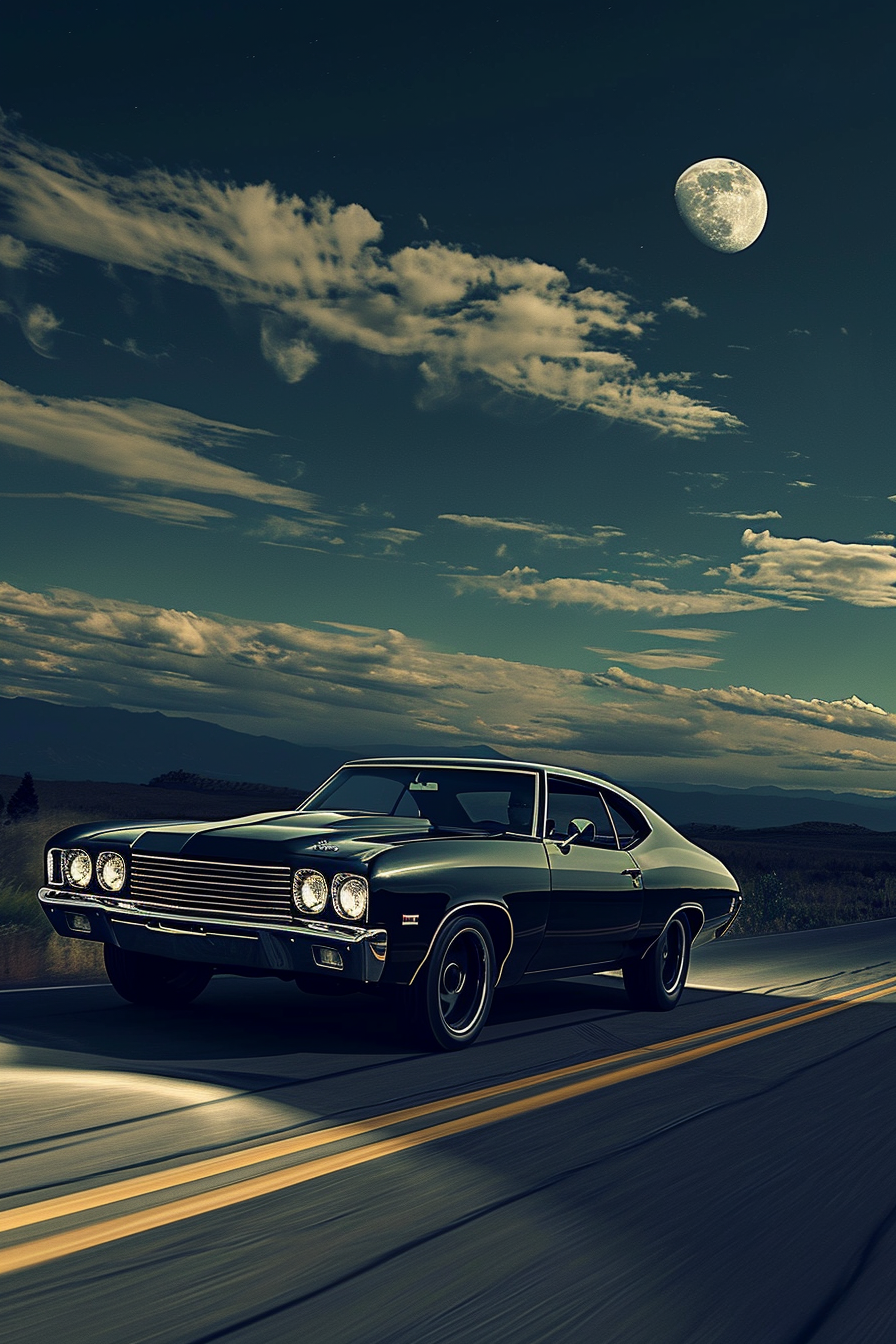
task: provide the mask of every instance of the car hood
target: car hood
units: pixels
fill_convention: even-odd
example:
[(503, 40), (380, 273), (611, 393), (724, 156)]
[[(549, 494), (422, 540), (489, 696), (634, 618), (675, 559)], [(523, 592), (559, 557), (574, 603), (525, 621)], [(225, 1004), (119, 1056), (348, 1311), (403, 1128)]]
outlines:
[(62, 843), (93, 841), (131, 848), (134, 852), (251, 862), (290, 862), (294, 856), (368, 859), (381, 850), (434, 835), (431, 825), (423, 820), (387, 816), (353, 815), (331, 812), (257, 814), (225, 821), (151, 821), (100, 826), (83, 826), (69, 829), (58, 838)]

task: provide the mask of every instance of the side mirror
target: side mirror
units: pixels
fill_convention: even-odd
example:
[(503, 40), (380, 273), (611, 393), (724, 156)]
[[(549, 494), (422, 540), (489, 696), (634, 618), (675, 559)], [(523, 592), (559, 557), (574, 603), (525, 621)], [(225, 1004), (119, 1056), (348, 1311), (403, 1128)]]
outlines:
[(568, 853), (571, 845), (578, 843), (592, 843), (596, 837), (596, 827), (592, 821), (582, 818), (575, 818), (570, 821), (566, 838), (559, 845), (561, 852)]

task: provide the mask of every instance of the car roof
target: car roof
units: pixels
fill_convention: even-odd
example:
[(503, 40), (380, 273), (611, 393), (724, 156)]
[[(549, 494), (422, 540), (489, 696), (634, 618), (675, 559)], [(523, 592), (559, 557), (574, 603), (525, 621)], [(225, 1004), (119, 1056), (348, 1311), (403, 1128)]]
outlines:
[(595, 783), (627, 793), (612, 781), (601, 776), (537, 762), (529, 762), (497, 758), (479, 758), (416, 756), (362, 758), (346, 761), (344, 765), (379, 765), (464, 767), (487, 768), (498, 770), (545, 771), (576, 781)]

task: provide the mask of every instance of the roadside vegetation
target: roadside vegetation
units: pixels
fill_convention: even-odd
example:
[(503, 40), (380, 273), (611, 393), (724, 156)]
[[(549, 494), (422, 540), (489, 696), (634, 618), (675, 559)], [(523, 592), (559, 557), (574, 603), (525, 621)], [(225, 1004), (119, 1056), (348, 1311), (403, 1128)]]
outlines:
[(101, 945), (57, 936), (39, 906), (35, 895), (43, 879), (43, 847), (47, 838), (56, 831), (87, 820), (85, 814), (67, 810), (54, 810), (35, 814), (19, 821), (0, 826), (0, 981), (17, 982), (94, 978), (104, 975)]
[(870, 831), (860, 827), (809, 823), (788, 828), (738, 832), (731, 828), (687, 828), (689, 837), (722, 860), (738, 878), (744, 895), (744, 907), (729, 936), (789, 932), (892, 917), (896, 917), (896, 833)]

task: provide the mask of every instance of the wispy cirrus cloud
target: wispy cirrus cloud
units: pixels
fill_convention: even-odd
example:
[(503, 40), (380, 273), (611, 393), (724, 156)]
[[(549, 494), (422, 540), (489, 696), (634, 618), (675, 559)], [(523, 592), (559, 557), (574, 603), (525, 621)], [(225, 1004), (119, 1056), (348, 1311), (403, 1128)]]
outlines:
[(0, 498), (46, 500), (68, 500), (92, 504), (118, 512), (165, 523), (196, 527), (204, 527), (209, 521), (233, 519), (233, 513), (207, 504), (165, 496), (134, 493), (118, 495), (101, 495), (70, 491), (66, 492), (1, 492)]
[(470, 529), (505, 534), (509, 533), (529, 537), (534, 541), (561, 546), (584, 546), (601, 545), (611, 539), (625, 535), (622, 530), (614, 526), (594, 524), (588, 533), (572, 532), (558, 525), (519, 519), (507, 519), (461, 514), (439, 514), (439, 519), (457, 524)]
[(712, 642), (729, 636), (732, 632), (719, 629), (693, 628), (675, 628), (644, 629), (634, 632), (660, 637), (697, 642)]
[(769, 510), (754, 512), (731, 511), (727, 512), (694, 509), (689, 511), (694, 515), (744, 521), (780, 520), (782, 516), (777, 510)]
[(0, 695), (26, 694), (70, 704), (117, 703), (120, 707), (189, 714), (257, 732), (338, 746), (387, 740), (484, 742), (511, 753), (533, 755), (635, 779), (679, 779), (685, 762), (689, 778), (730, 782), (736, 757), (742, 782), (816, 782), (826, 787), (834, 770), (839, 787), (877, 785), (882, 767), (896, 768), (896, 716), (854, 695), (828, 702), (765, 693), (746, 687), (691, 690), (666, 685), (612, 667), (602, 674), (436, 650), (400, 632), (334, 622), (316, 628), (168, 609), (61, 589), (31, 593), (0, 583)]
[(215, 182), (196, 173), (172, 174), (154, 167), (119, 176), (79, 157), (12, 134), (7, 128), (2, 134), (0, 189), (19, 233), (43, 244), (212, 289), (224, 302), (253, 305), (260, 311), (263, 353), (286, 380), (297, 381), (313, 366), (323, 343), (345, 342), (375, 353), (415, 359), (426, 387), (443, 390), (465, 376), (479, 377), (511, 394), (539, 397), (561, 406), (643, 425), (663, 434), (693, 438), (741, 426), (734, 415), (666, 384), (669, 375), (642, 373), (622, 345), (637, 339), (654, 319), (621, 291), (573, 287), (563, 271), (531, 260), (481, 256), (434, 241), (385, 253), (380, 223), (362, 206), (280, 196), (269, 183), (246, 186)]
[(785, 604), (764, 596), (721, 590), (705, 593), (670, 589), (658, 580), (646, 579), (624, 584), (600, 579), (559, 577), (540, 580), (537, 570), (527, 567), (515, 567), (500, 575), (452, 575), (457, 593), (483, 592), (503, 601), (516, 602), (543, 602), (551, 606), (568, 605), (588, 607), (594, 610), (649, 612), (671, 616), (683, 616), (756, 610)]
[(588, 646), (589, 651), (596, 653), (610, 660), (647, 670), (656, 670), (676, 668), (683, 669), (708, 669), (723, 660), (718, 657), (674, 648), (664, 649), (656, 649), (628, 652), (592, 646)]
[(755, 553), (729, 566), (708, 572), (724, 576), (727, 583), (802, 601), (815, 601), (832, 598), (857, 606), (871, 608), (896, 606), (896, 548), (890, 545), (848, 544), (811, 538), (778, 538), (765, 531), (758, 534), (747, 528), (741, 541)]
[(213, 421), (180, 409), (135, 399), (117, 401), (36, 396), (0, 380), (0, 441), (51, 459), (81, 466), (120, 481), (152, 483), (166, 488), (224, 495), (311, 513), (316, 510), (315, 498), (306, 492), (260, 480), (251, 473), (213, 460), (197, 450), (215, 451), (226, 450), (260, 436), (271, 437), (263, 431)]

